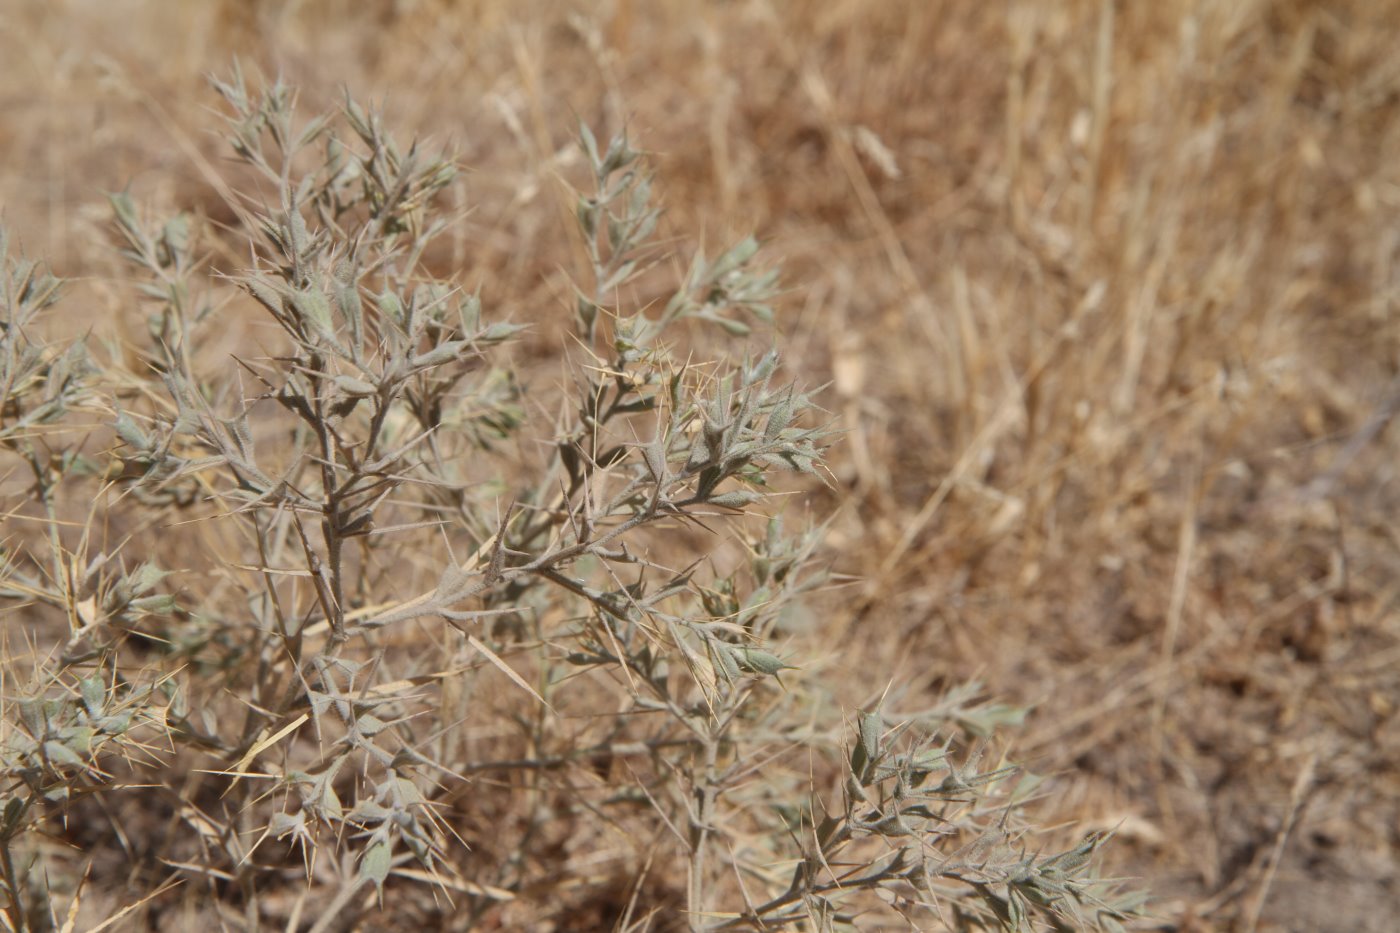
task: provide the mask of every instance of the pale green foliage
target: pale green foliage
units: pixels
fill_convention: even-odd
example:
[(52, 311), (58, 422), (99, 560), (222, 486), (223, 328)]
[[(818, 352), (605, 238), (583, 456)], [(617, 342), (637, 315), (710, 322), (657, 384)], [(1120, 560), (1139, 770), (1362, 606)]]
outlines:
[[(498, 891), (522, 891), (534, 833), (565, 805), (588, 817), (597, 805), (534, 795), (512, 855), (464, 875), (464, 847), (499, 842), (453, 819), (450, 802), (492, 794), (470, 774), (527, 775), (629, 757), (615, 799), (636, 801), (686, 878), (686, 921), (697, 928), (838, 928), (872, 905), (970, 926), (1029, 928), (1041, 922), (1111, 928), (1132, 913), (1088, 873), (1098, 836), (1054, 857), (1029, 856), (1017, 848), (1015, 768), (982, 766), (982, 745), (962, 754), (931, 734), (987, 733), (1021, 714), (959, 694), (920, 724), (863, 712), (846, 755), (841, 717), (823, 712), (818, 685), (801, 679), (805, 648), (791, 623), (827, 576), (817, 564), (824, 528), (786, 529), (773, 498), (778, 473), (819, 475), (831, 431), (807, 394), (783, 378), (776, 350), (695, 366), (673, 349), (697, 322), (733, 339), (772, 319), (777, 273), (761, 269), (751, 237), (709, 259), (697, 253), (669, 298), (639, 310), (631, 289), (661, 258), (646, 160), (621, 136), (602, 149), (586, 127), (580, 132), (592, 186), (575, 201), (589, 266), (576, 290), (577, 345), (587, 351), (556, 425), (532, 426), (506, 347), (524, 328), (491, 314), (489, 297), (432, 276), (423, 259), (447, 224), (433, 198), (458, 175), (452, 156), (394, 142), (379, 115), (347, 99), (339, 114), (298, 122), (292, 90), (279, 83), (254, 93), (238, 73), (214, 85), (228, 106), (228, 145), (259, 181), (232, 203), (243, 270), (212, 275), (199, 245), (210, 232), (186, 215), (148, 226), (128, 195), (112, 196), (116, 233), (149, 310), (138, 392), (93, 386), (81, 341), (60, 350), (33, 344), (26, 332), (58, 290), (35, 266), (6, 259), (0, 442), (30, 462), (46, 505), (66, 473), (40, 456), (30, 432), (104, 392), (116, 459), (106, 477), (141, 509), (240, 524), (232, 597), (198, 586), (188, 607), (153, 561), (125, 571), (112, 552), (81, 562), (65, 551), (51, 511), (49, 580), (17, 556), (6, 561), (0, 589), (71, 619), (62, 649), (6, 702), (2, 847), (11, 928), (33, 927), (13, 859), (28, 829), (60, 817), (76, 797), (106, 794), (117, 757), (174, 800), (184, 791), (165, 766), (193, 762), (219, 780), (217, 811), (180, 800), (201, 842), (166, 860), (189, 878), (234, 879), (252, 918), (261, 892), (300, 859), (313, 880), (317, 858), (329, 858), (340, 888), (323, 898), (322, 930), (373, 888), (385, 902), (412, 877), (466, 900), (462, 923), (484, 917)], [(193, 363), (226, 310), (230, 282), (279, 329), (276, 350), (214, 373)], [(449, 722), (445, 690), (490, 678), (518, 691), (519, 715), (482, 702)], [(464, 728), (518, 732), (531, 757), (491, 762), (443, 736)], [(807, 772), (757, 770), (753, 762), (795, 753), (846, 775), (823, 794)], [(500, 443), (523, 433), (545, 442), (550, 453), (533, 473), (510, 465)], [(693, 542), (738, 539), (747, 559), (719, 574)], [(449, 653), (393, 651), (392, 636), (429, 625)], [(395, 548), (408, 539), (431, 582), (409, 593)], [(585, 721), (571, 740), (561, 724)]]

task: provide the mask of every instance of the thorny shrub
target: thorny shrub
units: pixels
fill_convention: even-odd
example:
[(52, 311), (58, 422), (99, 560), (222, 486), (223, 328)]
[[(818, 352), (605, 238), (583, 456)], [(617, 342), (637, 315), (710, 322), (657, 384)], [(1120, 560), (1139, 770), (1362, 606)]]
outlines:
[[(960, 928), (1118, 928), (1141, 904), (1092, 871), (1099, 835), (1054, 855), (1035, 854), (1018, 812), (1037, 782), (986, 757), (986, 734), (1019, 714), (957, 690), (916, 722), (866, 709), (848, 727), (822, 710), (820, 683), (803, 680), (802, 602), (829, 579), (820, 566), (821, 525), (791, 532), (773, 504), (782, 471), (819, 476), (831, 430), (802, 388), (782, 381), (776, 350), (703, 366), (676, 351), (701, 321), (736, 342), (771, 320), (777, 274), (760, 270), (752, 238), (712, 258), (697, 253), (668, 300), (641, 303), (635, 283), (663, 271), (649, 171), (624, 136), (603, 146), (581, 129), (588, 176), (575, 210), (587, 262), (574, 290), (577, 364), (557, 422), (541, 430), (526, 417), (526, 393), (502, 351), (523, 325), (494, 319), (481, 296), (430, 275), (424, 256), (448, 225), (436, 198), (459, 174), (452, 158), (394, 142), (379, 115), (348, 99), (338, 113), (299, 123), (286, 85), (251, 91), (239, 71), (213, 84), (227, 106), (230, 148), (253, 180), (229, 204), (242, 271), (217, 273), (204, 248), (216, 232), (184, 215), (151, 226), (126, 194), (111, 197), (117, 238), (149, 312), (145, 343), (101, 366), (81, 341), (46, 343), (35, 322), (57, 300), (61, 284), (1, 241), (0, 446), (27, 488), (6, 511), (31, 520), (7, 532), (0, 584), (34, 659), (8, 659), (0, 760), (0, 870), (9, 930), (50, 929), (58, 916), (51, 838), (86, 820), (90, 850), (123, 848), (157, 925), (159, 897), (173, 880), (207, 887), (216, 902), (241, 906), (249, 930), (270, 910), (259, 898), (299, 873), (320, 904), (310, 929), (327, 930), (411, 890), (428, 890), (460, 927), (486, 922), (504, 902), (562, 897), (569, 869), (550, 853), (552, 819), (574, 834), (650, 826), (652, 854), (676, 870), (630, 866), (636, 884), (617, 925), (707, 929), (839, 929), (860, 915)], [(207, 580), (161, 569), (148, 531), (103, 551), (97, 525), (119, 508), (173, 531), (210, 519), (240, 531)], [(196, 348), (218, 339), (230, 288), (241, 289), (281, 331), (276, 349), (217, 373), (198, 371)], [(116, 811), (164, 813), (146, 841), (122, 837)], [(529, 471), (507, 442), (529, 431), (548, 453)], [(113, 428), (105, 456), (84, 445), (96, 421)], [(92, 504), (85, 523), (66, 520), (79, 489)], [(514, 690), (515, 705), (475, 688), (487, 682)], [(395, 635), (430, 631), (426, 645)], [(436, 583), (412, 587), (427, 565)]]

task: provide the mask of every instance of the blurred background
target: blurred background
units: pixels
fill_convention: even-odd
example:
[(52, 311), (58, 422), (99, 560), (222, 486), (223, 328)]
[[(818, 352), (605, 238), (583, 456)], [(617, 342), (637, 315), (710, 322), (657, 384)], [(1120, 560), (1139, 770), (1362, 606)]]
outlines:
[(112, 249), (105, 192), (125, 190), (154, 213), (182, 207), (227, 220), (218, 179), (228, 170), (205, 75), (232, 66), (288, 80), (313, 112), (352, 94), (384, 105), (391, 126), (462, 153), (468, 215), (439, 261), (506, 317), (541, 322), (527, 353), (556, 373), (563, 339), (547, 325), (571, 313), (557, 272), (571, 257), (560, 178), (578, 159), (572, 140), (582, 119), (604, 136), (623, 129), (654, 158), (670, 236), (715, 247), (754, 231), (782, 263), (787, 292), (778, 315), (788, 370), (813, 385), (847, 432), (834, 453), (835, 488), (815, 491), (814, 513), (837, 513), (829, 544), (838, 569), (857, 577), (824, 607), (822, 673), (855, 703), (899, 679), (910, 703), (970, 680), (1033, 713), (1011, 737), (1011, 756), (1054, 778), (1038, 812), (1045, 822), (1117, 831), (1109, 868), (1148, 880), (1165, 930), (1391, 930), (1400, 900), (1400, 692), (1400, 535), (1396, 527), (1400, 237), (1400, 4), (1389, 0), (728, 0), (476, 0), (204, 0), (6, 0), (0, 20), (0, 208), (15, 243), (72, 279), (64, 326), (110, 339), (139, 319)]

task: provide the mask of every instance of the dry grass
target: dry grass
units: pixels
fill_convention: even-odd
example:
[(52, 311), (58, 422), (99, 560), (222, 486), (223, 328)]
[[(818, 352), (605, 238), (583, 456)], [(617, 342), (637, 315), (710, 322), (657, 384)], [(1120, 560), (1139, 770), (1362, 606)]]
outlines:
[[(219, 221), (217, 142), (191, 133), (211, 100), (199, 75), (235, 56), (285, 75), (316, 103), (334, 101), (339, 85), (389, 100), (399, 125), (461, 145), (473, 212), (435, 262), (487, 287), (506, 314), (566, 319), (556, 177), (578, 118), (631, 135), (656, 153), (671, 231), (703, 231), (716, 244), (752, 228), (786, 259), (788, 355), (849, 431), (836, 453), (838, 519), (829, 542), (842, 570), (860, 578), (829, 606), (819, 639), (834, 648), (822, 672), (852, 707), (899, 679), (910, 710), (974, 675), (996, 695), (1036, 707), (1012, 752), (1057, 779), (1041, 815), (1119, 830), (1111, 865), (1150, 880), (1169, 929), (1386, 930), (1400, 901), (1397, 691), (1400, 687), (1394, 414), (1400, 193), (1400, 4), (1383, 0), (1161, 0), (1157, 2), (627, 2), (590, 4), (433, 2), (164, 4), (131, 2), (16, 3), (0, 30), (0, 203), (17, 240), (81, 282), (67, 306), (100, 336), (118, 335), (135, 317), (106, 243), (104, 191), (127, 187), (146, 205), (197, 203)], [(587, 847), (561, 839), (580, 884), (625, 889), (629, 879), (590, 873)], [(555, 370), (561, 343), (544, 328), (526, 350), (528, 365)], [(194, 526), (160, 546), (174, 552), (222, 532)], [(257, 335), (234, 320), (229, 345)]]

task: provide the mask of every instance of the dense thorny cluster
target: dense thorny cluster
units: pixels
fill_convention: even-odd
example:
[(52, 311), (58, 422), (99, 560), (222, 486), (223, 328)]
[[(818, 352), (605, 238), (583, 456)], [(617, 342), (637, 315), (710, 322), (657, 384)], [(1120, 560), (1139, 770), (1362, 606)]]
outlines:
[[(127, 195), (111, 198), (122, 253), (137, 271), (150, 325), (136, 362), (91, 363), (83, 342), (46, 344), (34, 324), (59, 291), (38, 265), (5, 257), (0, 356), (0, 446), (32, 479), (14, 512), (37, 509), (42, 538), (16, 540), (0, 566), (0, 595), (16, 600), (39, 641), (61, 620), (56, 648), (5, 683), (1, 846), (9, 928), (42, 929), (54, 909), (39, 836), (82, 802), (115, 789), (117, 770), (138, 776), (115, 807), (158, 796), (198, 838), (147, 847), (154, 871), (207, 883), (258, 923), (258, 896), (296, 864), (325, 892), (319, 930), (366, 906), (367, 885), (383, 900), (416, 883), (466, 900), (468, 923), (526, 887), (532, 832), (520, 833), (513, 856), (486, 867), (462, 854), (493, 842), (454, 819), (474, 773), (582, 769), (601, 757), (638, 761), (608, 775), (666, 833), (685, 878), (685, 914), (633, 921), (707, 928), (835, 928), (870, 908), (943, 919), (954, 927), (1117, 926), (1136, 910), (1090, 870), (1099, 837), (1051, 857), (1025, 853), (1016, 815), (1035, 783), (931, 735), (999, 718), (963, 693), (917, 723), (870, 710), (858, 715), (853, 739), (808, 699), (818, 687), (784, 675), (803, 650), (788, 638), (802, 600), (827, 579), (817, 563), (823, 529), (742, 517), (773, 500), (779, 472), (819, 475), (830, 431), (807, 392), (781, 379), (777, 352), (700, 365), (673, 349), (696, 320), (738, 340), (771, 319), (777, 276), (757, 268), (752, 238), (711, 259), (697, 253), (669, 298), (644, 307), (631, 296), (660, 258), (650, 176), (628, 141), (580, 134), (590, 177), (575, 206), (588, 266), (576, 287), (576, 345), (585, 353), (534, 474), (504, 469), (503, 442), (528, 428), (522, 388), (503, 351), (523, 326), (491, 318), (484, 298), (429, 273), (432, 242), (449, 224), (434, 199), (458, 174), (452, 157), (394, 143), (379, 116), (348, 100), (337, 114), (298, 123), (292, 90), (279, 83), (253, 93), (238, 73), (214, 85), (230, 109), (228, 144), (255, 179), (230, 203), (247, 268), (217, 275), (199, 243), (211, 234), (184, 215), (150, 227)], [(62, 496), (98, 484), (97, 500), (182, 521), (213, 516), (242, 528), (221, 585), (178, 592), (153, 560), (127, 571), (121, 546), (102, 551), (96, 533), (68, 534)], [(507, 677), (529, 713), (514, 717), (528, 755), (491, 764), (442, 736), (464, 724), (447, 699), (453, 680)], [(223, 373), (200, 372), (195, 351), (216, 328), (233, 284), (280, 328), (280, 347)], [(729, 527), (746, 557), (719, 571), (675, 529), (718, 535)], [(106, 463), (64, 427), (77, 413), (102, 414), (116, 436)], [(442, 625), (439, 655), (401, 651), (390, 637), (412, 623)], [(407, 540), (438, 581), (408, 593), (393, 569)], [(178, 761), (220, 781), (215, 805), (163, 765)], [(604, 695), (586, 730), (566, 734), (548, 723)], [(767, 766), (794, 754), (845, 776), (828, 786), (816, 772)], [(140, 538), (125, 542), (126, 556), (149, 550)], [(585, 819), (598, 805), (574, 801)]]

